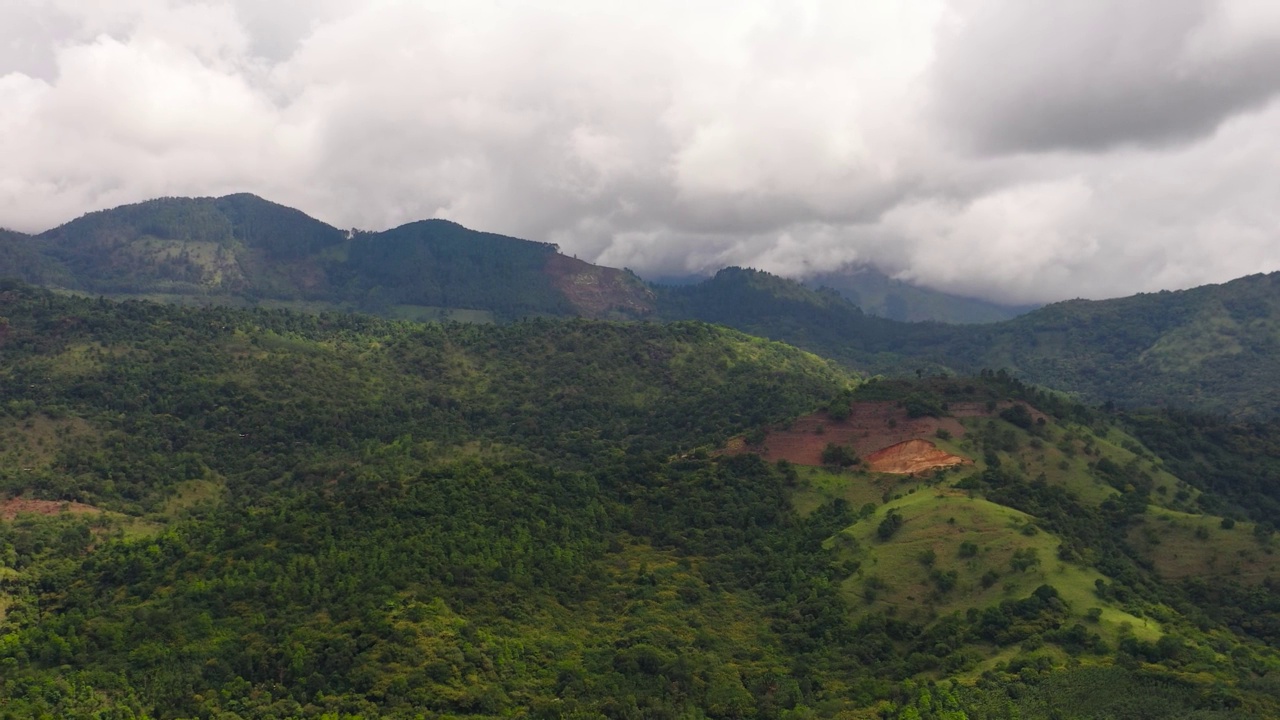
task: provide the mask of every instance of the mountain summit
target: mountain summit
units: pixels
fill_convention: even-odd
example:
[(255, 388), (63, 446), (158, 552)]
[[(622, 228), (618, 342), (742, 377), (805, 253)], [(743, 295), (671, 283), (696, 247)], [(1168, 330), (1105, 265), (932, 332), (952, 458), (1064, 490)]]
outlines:
[(591, 265), (559, 254), (555, 245), (478, 232), (444, 220), (419, 221), (381, 232), (345, 232), (299, 212), (245, 193), (215, 198), (163, 198), (93, 213), (33, 237), (14, 234), (0, 239), (0, 258), (8, 260), (5, 274), (27, 281), (88, 293), (195, 303), (248, 304), (286, 304), (309, 310), (357, 310), (417, 319), (511, 319), (527, 315), (570, 315), (627, 318), (644, 317), (652, 311), (652, 295), (642, 281), (623, 271)]

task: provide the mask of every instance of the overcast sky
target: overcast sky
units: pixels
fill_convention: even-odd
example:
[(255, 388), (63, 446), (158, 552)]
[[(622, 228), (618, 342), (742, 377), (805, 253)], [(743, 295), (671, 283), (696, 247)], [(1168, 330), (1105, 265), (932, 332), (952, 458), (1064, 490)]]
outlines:
[(1269, 0), (952, 0), (793, 2), (568, 2), (369, 0), (0, 0), (0, 226), (36, 232), (94, 210), (158, 196), (253, 192), (344, 228), (380, 229), (427, 217), (444, 217), (474, 228), (556, 243), (579, 257), (650, 274), (679, 274), (737, 263), (796, 277), (864, 261), (929, 287), (1004, 301), (1031, 302), (1187, 287), (1280, 268), (1280, 2)]

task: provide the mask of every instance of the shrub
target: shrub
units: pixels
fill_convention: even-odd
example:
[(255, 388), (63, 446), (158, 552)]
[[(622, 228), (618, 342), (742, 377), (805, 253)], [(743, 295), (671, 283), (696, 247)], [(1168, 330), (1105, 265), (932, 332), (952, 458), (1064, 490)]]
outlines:
[(1037, 551), (1033, 548), (1024, 548), (1014, 552), (1010, 560), (1010, 568), (1015, 572), (1024, 572), (1032, 567), (1039, 565), (1040, 561)]
[(824, 464), (842, 468), (857, 464), (859, 459), (850, 447), (846, 445), (838, 445), (834, 443), (828, 443), (821, 453), (821, 459)]
[(841, 422), (847, 419), (851, 413), (850, 402), (846, 399), (845, 400), (833, 402), (827, 409), (828, 414), (831, 419), (836, 422)]
[(1000, 418), (1018, 427), (1025, 429), (1029, 429), (1033, 424), (1033, 418), (1025, 405), (1020, 404), (1016, 404), (998, 413)]
[(936, 417), (944, 414), (939, 398), (931, 394), (921, 393), (912, 393), (903, 400), (903, 406), (909, 418), (916, 418), (928, 416)]
[(877, 527), (877, 537), (881, 540), (888, 540), (900, 529), (904, 522), (904, 518), (897, 511), (890, 511)]

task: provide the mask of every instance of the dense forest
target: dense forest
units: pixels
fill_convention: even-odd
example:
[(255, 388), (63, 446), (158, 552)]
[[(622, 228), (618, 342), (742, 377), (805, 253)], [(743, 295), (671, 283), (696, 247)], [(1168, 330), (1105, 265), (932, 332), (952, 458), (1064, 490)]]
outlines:
[[(535, 318), (499, 325), (394, 321), (354, 314), (180, 306), (68, 296), (9, 281), (0, 293), (0, 717), (134, 718), (451, 717), (767, 718), (1224, 718), (1276, 716), (1279, 623), (1271, 511), (1278, 499), (1280, 425), (1157, 411), (1114, 413), (991, 371), (956, 377), (935, 371), (867, 382), (837, 364), (801, 350), (696, 321), (641, 323)], [(880, 437), (925, 440), (964, 462), (916, 474), (878, 473), (853, 445)], [(830, 445), (819, 463), (771, 459), (798, 443)]]

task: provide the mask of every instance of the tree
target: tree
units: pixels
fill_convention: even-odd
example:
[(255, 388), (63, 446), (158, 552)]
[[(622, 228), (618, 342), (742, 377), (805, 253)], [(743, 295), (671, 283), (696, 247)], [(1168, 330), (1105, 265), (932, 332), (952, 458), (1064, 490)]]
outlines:
[(887, 540), (893, 536), (901, 527), (904, 523), (904, 517), (896, 511), (890, 511), (877, 527), (877, 537), (881, 540)]
[(856, 465), (860, 460), (848, 445), (838, 445), (834, 443), (828, 443), (822, 452), (821, 456), (822, 462), (826, 465), (843, 468)]

